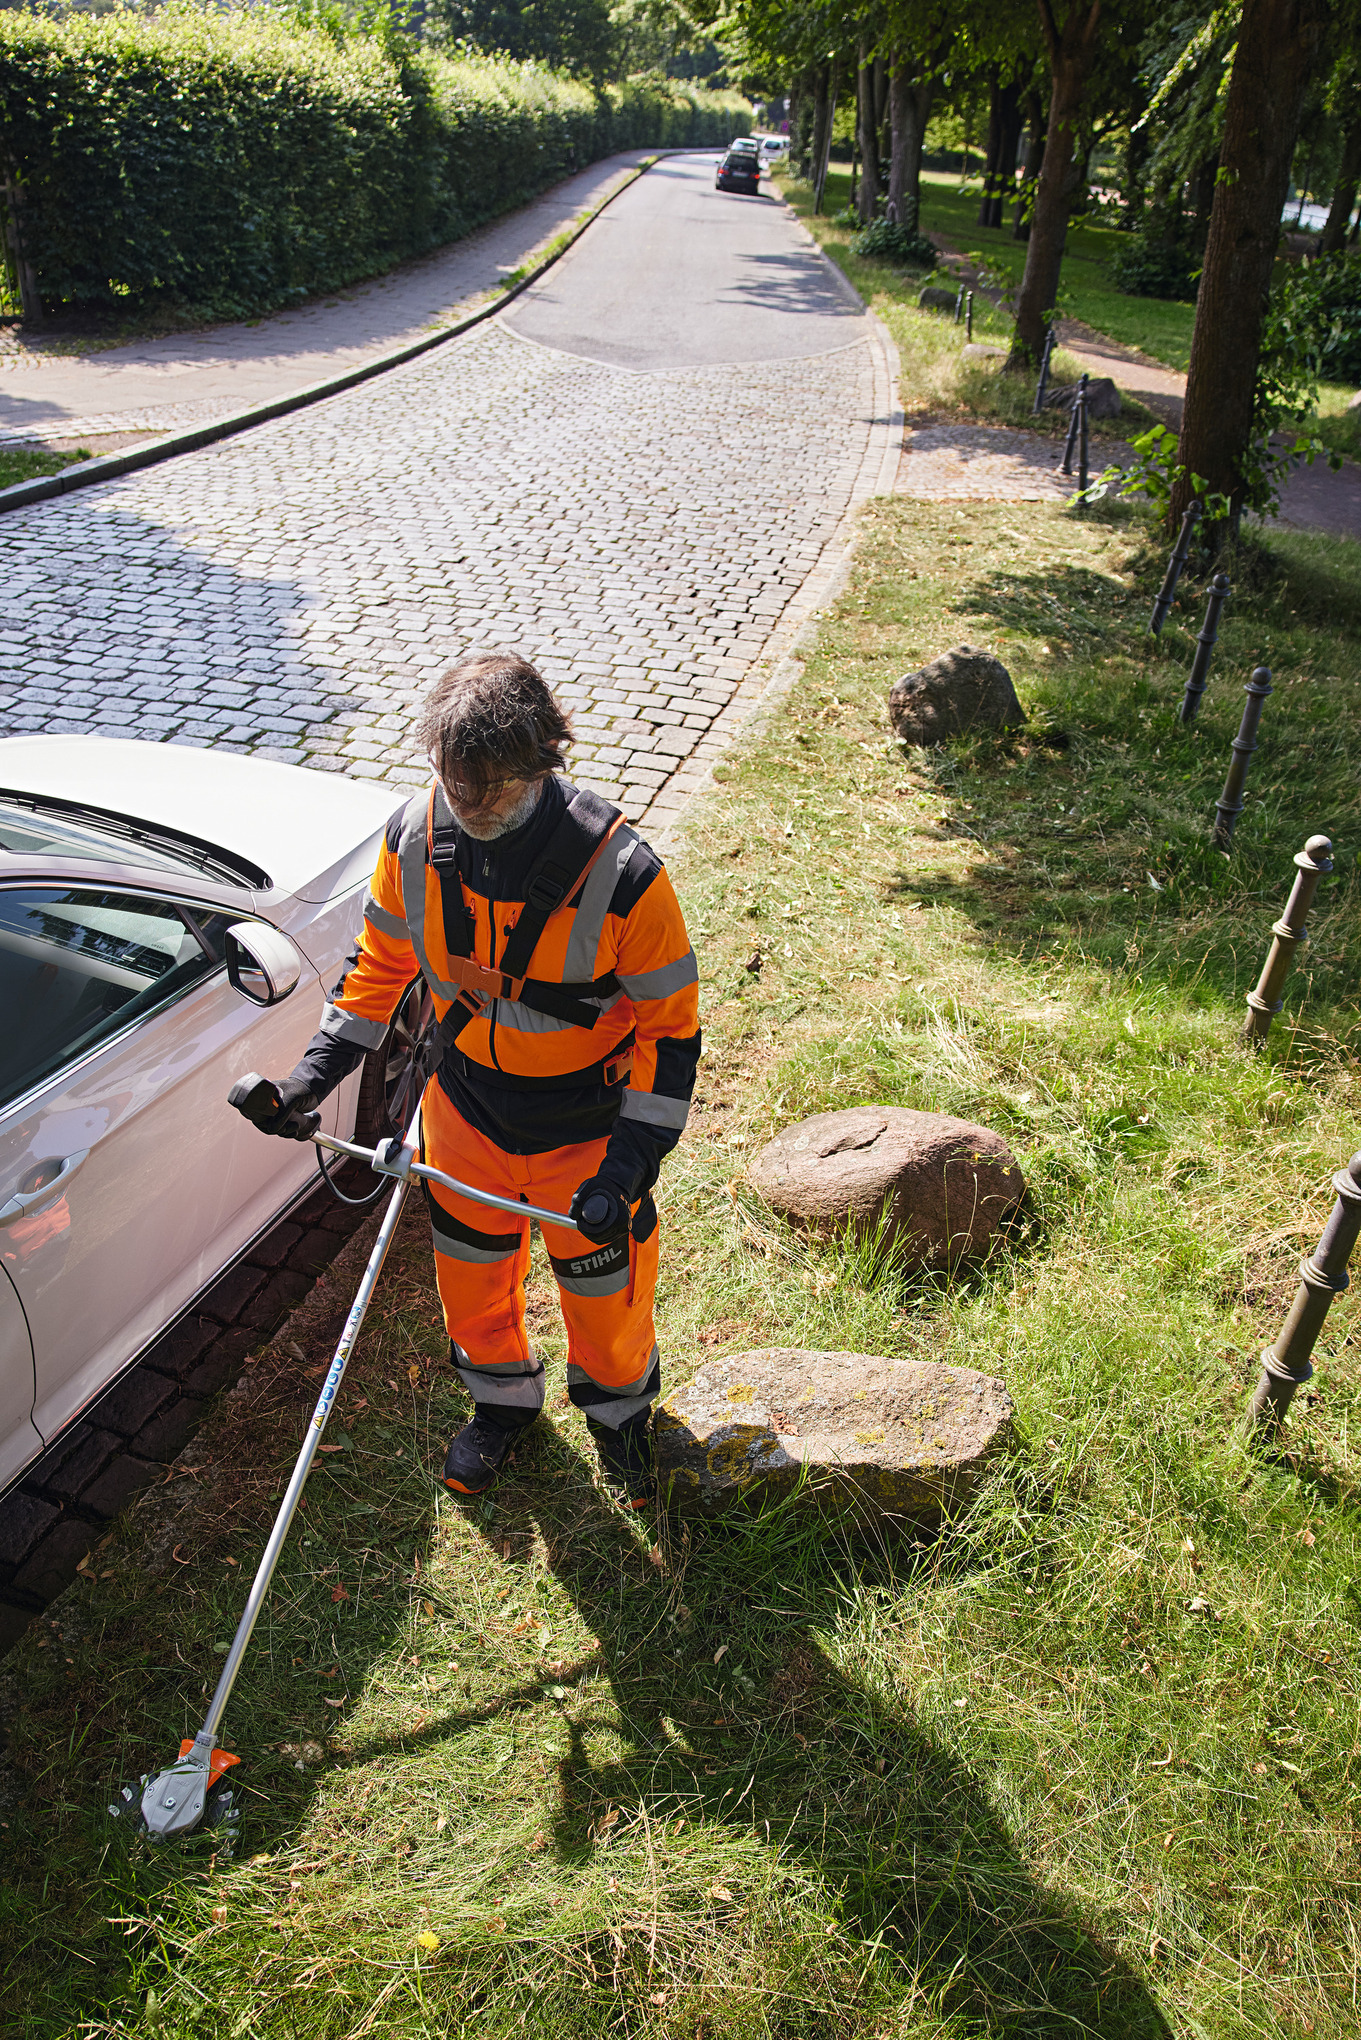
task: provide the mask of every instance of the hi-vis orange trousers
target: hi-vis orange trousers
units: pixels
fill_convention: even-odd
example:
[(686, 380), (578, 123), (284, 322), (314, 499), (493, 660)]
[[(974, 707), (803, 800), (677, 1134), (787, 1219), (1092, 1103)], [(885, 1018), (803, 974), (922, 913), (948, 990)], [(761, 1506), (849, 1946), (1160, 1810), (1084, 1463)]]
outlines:
[[(544, 1405), (544, 1368), (526, 1340), (524, 1284), (530, 1261), (530, 1226), (428, 1183), (437, 1281), (456, 1372), (477, 1405), (508, 1424), (528, 1423)], [(648, 1408), (659, 1391), (660, 1375), (653, 1314), (659, 1250), (657, 1217), (649, 1195), (635, 1209), (632, 1231), (626, 1240), (595, 1247), (571, 1229), (543, 1226), (543, 1236), (558, 1287), (568, 1338), (567, 1386), (570, 1399), (596, 1421), (615, 1429)], [(432, 1078), (422, 1101), (423, 1157), (430, 1165), (486, 1190), (565, 1212), (577, 1187), (597, 1170), (607, 1145), (605, 1138), (529, 1156), (509, 1155), (468, 1124)]]

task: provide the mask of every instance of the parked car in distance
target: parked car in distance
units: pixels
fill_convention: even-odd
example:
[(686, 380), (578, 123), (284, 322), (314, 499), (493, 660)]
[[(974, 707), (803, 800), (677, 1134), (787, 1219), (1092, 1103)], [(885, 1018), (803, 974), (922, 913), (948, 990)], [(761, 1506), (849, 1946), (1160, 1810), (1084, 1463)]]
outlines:
[(759, 148), (756, 144), (734, 143), (717, 166), (715, 181), (716, 189), (724, 191), (740, 191), (758, 195), (762, 170)]
[[(318, 1181), (314, 1147), (263, 1136), (226, 1104), (230, 1084), (253, 1069), (285, 1074), (302, 1055), (358, 931), (381, 830), (400, 798), (392, 789), (213, 750), (63, 735), (0, 740), (0, 1332), (0, 1490), (12, 1481)], [(433, 1014), (419, 979), (362, 1067), (323, 1107), (324, 1129), (370, 1142), (405, 1125), (415, 1104), (416, 1047)]]
[(767, 163), (771, 164), (786, 159), (790, 150), (787, 137), (774, 135), (760, 137), (760, 153)]

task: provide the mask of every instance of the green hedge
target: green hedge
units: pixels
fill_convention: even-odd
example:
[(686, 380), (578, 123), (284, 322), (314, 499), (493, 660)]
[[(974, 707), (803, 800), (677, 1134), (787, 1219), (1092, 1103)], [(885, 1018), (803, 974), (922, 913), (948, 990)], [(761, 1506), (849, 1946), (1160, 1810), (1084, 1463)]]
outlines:
[(184, 10), (143, 17), (129, 12), (63, 19), (0, 11), (0, 146), (22, 181), (24, 244), (45, 306), (119, 305), (134, 311), (168, 299), (215, 318), (257, 313), (347, 284), (454, 239), (594, 160), (623, 148), (718, 144), (743, 131), (751, 116), (747, 102), (653, 78), (595, 90), (536, 65), (474, 55), (445, 57), (360, 35), (340, 41), (262, 13), (209, 14)]

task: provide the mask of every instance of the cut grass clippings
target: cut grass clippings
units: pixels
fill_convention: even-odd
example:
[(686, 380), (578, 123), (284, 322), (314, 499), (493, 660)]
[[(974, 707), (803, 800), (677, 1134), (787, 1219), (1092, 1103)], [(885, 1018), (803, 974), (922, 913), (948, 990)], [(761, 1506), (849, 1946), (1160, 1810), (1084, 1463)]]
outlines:
[[(924, 1357), (1000, 1373), (1018, 1405), (1018, 1445), (970, 1514), (938, 1541), (893, 1556), (824, 1540), (798, 1508), (658, 1542), (601, 1498), (581, 1420), (562, 1395), (563, 1333), (536, 1258), (530, 1329), (549, 1366), (549, 1413), (491, 1499), (459, 1507), (436, 1483), (445, 1438), (467, 1409), (446, 1365), (422, 1216), (413, 1201), (227, 1718), (250, 1829), (237, 1861), (143, 1852), (103, 1816), (117, 1781), (166, 1762), (203, 1707), (367, 1247), (361, 1235), (173, 1471), (128, 1516), (6, 1663), (1, 1826), (8, 2024), (32, 2036), (659, 2036), (659, 2040), (1051, 2040), (1057, 2035), (1350, 2036), (1356, 2032), (1359, 1315), (1339, 1296), (1280, 1457), (1245, 1452), (1234, 1427), (1361, 1128), (1357, 1081), (1358, 557), (1354, 543), (1283, 533), (1238, 572), (1198, 725), (1174, 720), (1202, 590), (1189, 585), (1159, 646), (1144, 631), (1163, 552), (1135, 518), (1026, 507), (880, 502), (799, 684), (733, 752), (672, 857), (702, 967), (706, 1052), (690, 1131), (662, 1177), (661, 1349), (672, 1384), (710, 1354), (781, 1343)], [(869, 1101), (954, 1112), (1007, 1135), (1031, 1189), (1027, 1226), (990, 1265), (947, 1284), (796, 1237), (761, 1211), (742, 1175), (756, 1145), (800, 1115)], [(1005, 658), (1032, 721), (1024, 732), (906, 754), (889, 740), (884, 697), (894, 677), (963, 638)], [(1243, 1007), (1306, 836), (1322, 827), (1340, 845), (1266, 1055), (1241, 1050)], [(1252, 664), (1276, 673), (1232, 859), (1208, 850), (1208, 824)]]

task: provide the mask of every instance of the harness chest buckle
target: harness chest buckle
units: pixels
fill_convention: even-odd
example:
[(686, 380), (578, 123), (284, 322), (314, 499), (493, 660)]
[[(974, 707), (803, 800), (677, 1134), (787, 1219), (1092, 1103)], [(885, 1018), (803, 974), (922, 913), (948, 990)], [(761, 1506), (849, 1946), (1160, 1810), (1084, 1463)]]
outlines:
[(626, 1082), (632, 1070), (634, 1059), (634, 1049), (630, 1047), (602, 1064), (601, 1073), (603, 1083), (607, 1086), (612, 1086)]

